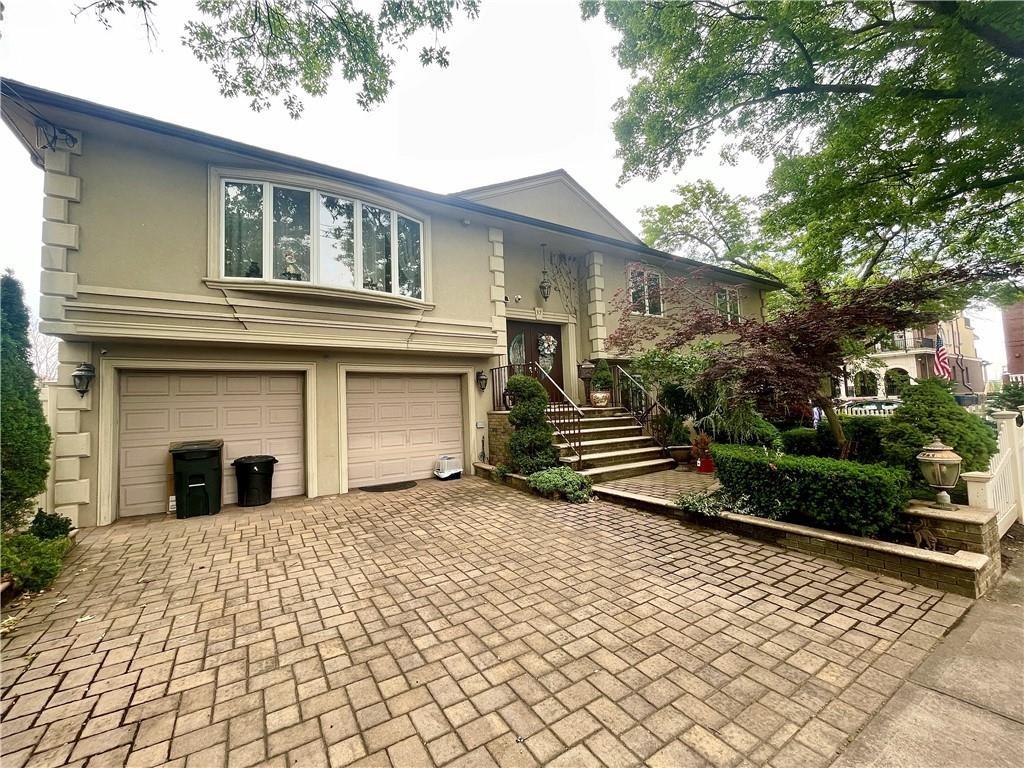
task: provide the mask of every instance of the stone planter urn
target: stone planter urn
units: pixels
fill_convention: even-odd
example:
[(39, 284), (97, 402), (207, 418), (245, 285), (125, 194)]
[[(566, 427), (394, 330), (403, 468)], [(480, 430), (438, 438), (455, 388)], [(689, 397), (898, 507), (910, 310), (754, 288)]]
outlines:
[(691, 461), (693, 452), (691, 445), (670, 445), (666, 447), (669, 454), (677, 463), (686, 464)]
[(611, 399), (611, 391), (602, 391), (592, 390), (590, 394), (590, 402), (593, 407), (602, 408), (607, 407)]

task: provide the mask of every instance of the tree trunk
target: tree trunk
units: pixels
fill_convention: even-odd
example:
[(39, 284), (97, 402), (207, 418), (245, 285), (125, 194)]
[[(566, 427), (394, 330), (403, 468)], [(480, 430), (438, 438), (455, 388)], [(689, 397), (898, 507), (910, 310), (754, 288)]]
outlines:
[(830, 428), (839, 450), (839, 458), (846, 458), (847, 454), (847, 441), (839, 416), (834, 407), (831, 397), (823, 396), (817, 397), (817, 403), (822, 409), (828, 421)]

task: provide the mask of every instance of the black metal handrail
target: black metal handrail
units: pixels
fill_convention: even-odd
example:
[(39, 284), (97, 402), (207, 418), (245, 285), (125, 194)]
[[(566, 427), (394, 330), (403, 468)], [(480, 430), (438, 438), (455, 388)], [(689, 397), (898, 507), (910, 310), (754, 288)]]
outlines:
[(653, 438), (663, 450), (667, 447), (666, 437), (663, 431), (655, 427), (655, 419), (659, 417), (667, 417), (669, 412), (642, 384), (620, 366), (615, 365), (615, 389), (613, 393), (615, 403), (621, 407), (625, 408), (649, 436)]
[(509, 410), (512, 404), (508, 402), (506, 390), (509, 378), (514, 375), (528, 375), (543, 383), (548, 383), (555, 393), (555, 397), (550, 397), (547, 409), (547, 419), (561, 439), (575, 456), (572, 463), (578, 463), (582, 460), (581, 435), (583, 412), (545, 370), (533, 362), (522, 364), (508, 364), (491, 369), (492, 393), (492, 400), (495, 410)]
[[(547, 410), (549, 422), (557, 433), (575, 455), (574, 464), (582, 462), (581, 435), (583, 412), (545, 370), (538, 363), (528, 363), (535, 378), (542, 382), (546, 381), (560, 396), (560, 400), (550, 400)], [(562, 426), (567, 426), (567, 431), (563, 430)]]

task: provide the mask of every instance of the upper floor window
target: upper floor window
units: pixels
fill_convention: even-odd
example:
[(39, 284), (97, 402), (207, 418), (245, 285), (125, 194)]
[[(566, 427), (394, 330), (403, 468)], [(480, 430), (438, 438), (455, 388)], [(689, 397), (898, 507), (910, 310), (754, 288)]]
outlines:
[(715, 299), (716, 309), (729, 325), (738, 324), (741, 318), (739, 289), (735, 287), (721, 287), (716, 290)]
[(423, 223), (395, 210), (323, 191), (267, 182), (226, 179), (222, 181), (223, 277), (306, 282), (320, 286), (360, 289), (423, 299)]
[(631, 266), (628, 271), (631, 311), (640, 314), (654, 316), (661, 316), (664, 312), (662, 293), (662, 277), (660, 273), (652, 269), (641, 266)]

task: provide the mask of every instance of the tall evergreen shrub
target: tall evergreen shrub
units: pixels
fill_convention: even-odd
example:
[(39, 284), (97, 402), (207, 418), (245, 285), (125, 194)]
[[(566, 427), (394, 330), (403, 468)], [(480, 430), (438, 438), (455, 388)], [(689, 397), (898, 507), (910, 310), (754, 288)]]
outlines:
[(25, 305), (22, 285), (9, 270), (0, 279), (0, 485), (0, 526), (6, 532), (20, 528), (32, 506), (32, 499), (44, 490), (49, 467), (50, 431), (46, 422), (29, 356), (30, 345), (28, 337), (29, 313)]
[(517, 375), (509, 379), (507, 389), (513, 403), (508, 419), (514, 429), (508, 444), (511, 471), (528, 475), (558, 465), (558, 452), (553, 443), (553, 430), (546, 418), (546, 410), (549, 400), (546, 390), (539, 381), (529, 376)]

